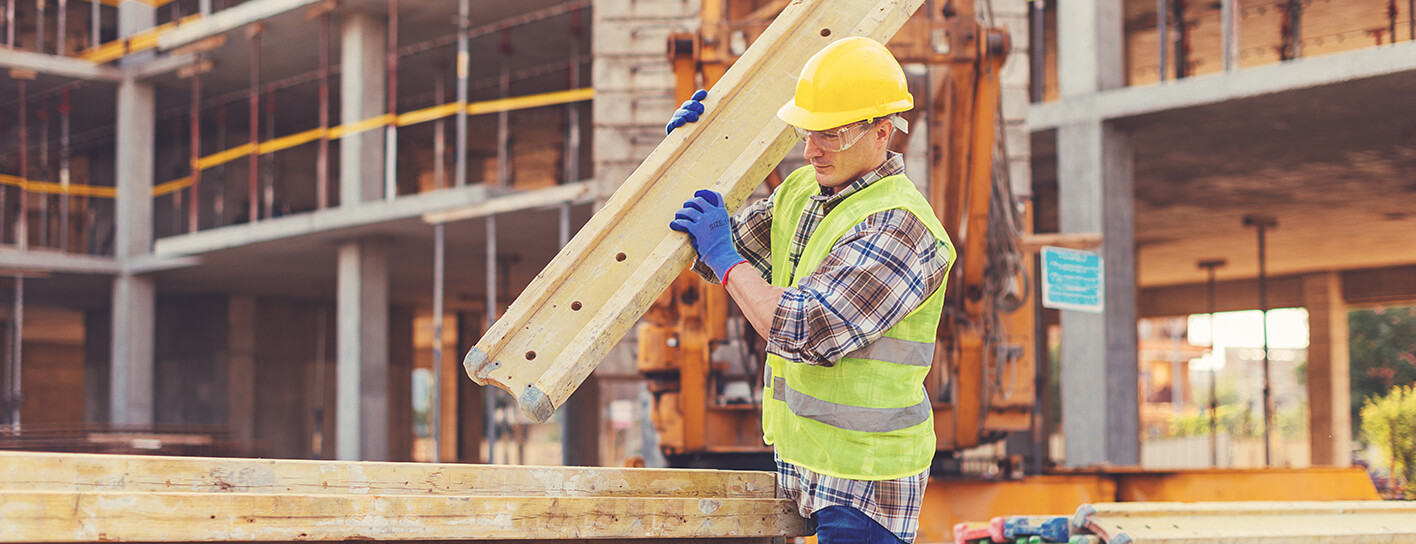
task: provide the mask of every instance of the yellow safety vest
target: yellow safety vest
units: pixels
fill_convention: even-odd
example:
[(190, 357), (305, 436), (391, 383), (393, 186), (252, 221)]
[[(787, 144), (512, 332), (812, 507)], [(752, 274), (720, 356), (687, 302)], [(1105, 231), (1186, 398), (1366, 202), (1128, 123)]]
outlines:
[[(824, 475), (860, 480), (888, 480), (918, 474), (929, 468), (935, 448), (932, 407), (923, 385), (933, 360), (936, 332), (942, 311), (944, 290), (942, 284), (924, 303), (876, 341), (848, 354), (830, 367), (790, 362), (773, 354), (768, 356), (763, 405), (764, 442), (774, 444), (779, 458)], [(904, 175), (886, 177), (844, 199), (828, 214), (809, 239), (795, 271), (789, 269), (787, 262), (791, 240), (812, 195), (819, 193), (810, 165), (793, 172), (776, 191), (771, 239), (772, 285), (789, 288), (814, 271), (840, 238), (872, 214), (899, 208), (916, 215), (948, 250), (950, 267), (957, 253), (927, 201)]]

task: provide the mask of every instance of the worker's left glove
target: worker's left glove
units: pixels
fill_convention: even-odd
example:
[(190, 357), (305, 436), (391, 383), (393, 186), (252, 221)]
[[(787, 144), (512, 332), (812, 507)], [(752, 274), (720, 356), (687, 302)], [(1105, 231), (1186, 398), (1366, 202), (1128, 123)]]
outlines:
[(691, 98), (683, 103), (674, 113), (666, 126), (666, 135), (671, 133), (672, 131), (689, 123), (697, 122), (706, 109), (701, 101), (707, 98), (707, 91), (703, 89), (699, 89), (693, 94)]
[(688, 233), (701, 262), (709, 266), (720, 281), (725, 280), (726, 273), (735, 265), (745, 261), (735, 248), (732, 239), (730, 215), (726, 209), (721, 195), (715, 191), (705, 189), (696, 191), (694, 198), (685, 202), (684, 206), (675, 214), (675, 219), (669, 224), (672, 230)]

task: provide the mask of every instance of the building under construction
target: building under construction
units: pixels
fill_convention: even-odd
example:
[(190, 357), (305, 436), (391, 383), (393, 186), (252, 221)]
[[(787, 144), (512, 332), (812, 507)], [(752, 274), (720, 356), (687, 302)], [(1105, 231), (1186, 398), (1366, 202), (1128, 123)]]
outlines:
[[(645, 343), (623, 340), (560, 411), (560, 428), (528, 425), (508, 396), (472, 383), (457, 362), (664, 138), (663, 125), (688, 90), (713, 83), (789, 3), (784, 0), (530, 0), (515, 3), (448, 0), (8, 0), (0, 81), (0, 336), (6, 448), (316, 459), (617, 465), (656, 452), (648, 398), (635, 362)], [(1095, 250), (1106, 263), (1102, 312), (1070, 312), (1035, 306), (1027, 368), (1011, 379), (1028, 392), (1017, 419), (984, 420), (1009, 446), (989, 451), (1072, 467), (1143, 465), (1146, 330), (1137, 321), (1252, 309), (1305, 308), (1309, 322), (1303, 395), (1308, 439), (1300, 466), (1348, 466), (1352, 456), (1346, 312), (1368, 304), (1416, 304), (1416, 64), (1416, 14), (1396, 0), (1068, 0), (1063, 7), (1040, 1), (997, 0), (963, 12), (1007, 31), (1011, 47), (998, 79), (997, 171), (1034, 234), (1101, 234)], [(931, 55), (947, 55), (956, 2), (928, 0), (918, 12), (919, 59), (902, 56), (918, 100), (906, 153), (909, 176), (926, 189), (946, 185), (936, 169), (949, 122)], [(1177, 360), (1160, 403), (1185, 404), (1177, 392), (1192, 372)], [(1049, 428), (1040, 411), (1059, 405), (1061, 429)], [(1263, 411), (1272, 411), (1266, 352)], [(548, 457), (527, 444), (556, 443)], [(738, 344), (752, 343), (739, 317)], [(792, 152), (776, 174), (800, 163)]]

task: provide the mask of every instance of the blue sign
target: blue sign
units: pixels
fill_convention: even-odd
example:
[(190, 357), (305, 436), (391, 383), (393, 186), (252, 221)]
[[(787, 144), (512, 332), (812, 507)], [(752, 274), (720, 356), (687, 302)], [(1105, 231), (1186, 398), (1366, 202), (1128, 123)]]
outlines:
[(1042, 303), (1045, 308), (1094, 312), (1099, 313), (1103, 311), (1103, 290), (1104, 264), (1101, 257), (1096, 253), (1055, 247), (1045, 247), (1041, 249), (1042, 261)]

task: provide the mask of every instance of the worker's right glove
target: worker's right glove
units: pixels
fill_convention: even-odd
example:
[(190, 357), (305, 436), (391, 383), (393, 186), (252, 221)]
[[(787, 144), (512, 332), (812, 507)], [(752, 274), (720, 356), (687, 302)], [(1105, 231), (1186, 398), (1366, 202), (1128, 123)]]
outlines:
[(695, 197), (687, 201), (675, 215), (675, 219), (669, 224), (672, 230), (688, 233), (691, 237), (693, 246), (699, 255), (699, 260), (711, 268), (720, 281), (725, 281), (727, 272), (734, 266), (745, 261), (735, 248), (732, 239), (730, 216), (724, 205), (722, 196), (715, 191), (704, 189), (695, 192)]
[(704, 111), (704, 107), (701, 101), (707, 98), (707, 91), (702, 88), (693, 94), (690, 100), (685, 101), (675, 112), (666, 126), (666, 135), (671, 133), (674, 130), (688, 123), (696, 122)]

